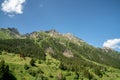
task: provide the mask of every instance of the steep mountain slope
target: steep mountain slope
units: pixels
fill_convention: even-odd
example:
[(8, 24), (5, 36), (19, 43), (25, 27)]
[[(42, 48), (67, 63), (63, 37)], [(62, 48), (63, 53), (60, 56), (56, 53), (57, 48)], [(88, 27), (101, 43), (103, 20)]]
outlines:
[(80, 79), (81, 77), (79, 76), (83, 76), (83, 78), (94, 79), (98, 79), (104, 77), (108, 70), (108, 69), (106, 68), (111, 67), (119, 69), (120, 67), (120, 53), (116, 51), (110, 49), (102, 48), (104, 49), (94, 47), (88, 44), (81, 39), (80, 39), (69, 33), (65, 34), (61, 34), (54, 30), (46, 31), (34, 32), (24, 35), (20, 35), (16, 28), (8, 28), (6, 29), (0, 29), (0, 51), (1, 53), (5, 52), (10, 53), (20, 54), (20, 56), (25, 57), (37, 58), (37, 59), (45, 61), (47, 58), (47, 56), (50, 56), (51, 58), (59, 61), (59, 66), (58, 64), (59, 69), (63, 70), (64, 71), (70, 71), (75, 72), (76, 76), (77, 76), (76, 79)]
[(16, 28), (0, 28), (0, 39), (10, 39), (19, 38), (23, 38), (21, 36), (23, 35), (20, 35), (20, 34)]
[[(34, 39), (36, 43), (40, 44), (44, 50), (48, 49), (49, 48), (53, 49), (52, 53), (54, 51), (55, 53), (59, 53), (65, 55), (63, 54), (67, 51), (69, 53), (68, 55), (69, 57), (69, 54), (75, 57), (72, 58), (79, 56), (80, 58), (81, 56), (93, 61), (104, 64), (115, 67), (119, 67), (118, 68), (120, 67), (119, 60), (120, 62), (120, 56), (119, 52), (109, 49), (104, 49), (106, 48), (100, 49), (102, 48), (96, 48), (88, 44), (82, 40), (74, 36), (69, 33), (70, 34), (66, 33), (68, 34), (61, 34), (57, 32), (54, 30), (49, 30), (51, 31), (41, 32), (34, 32), (29, 35), (28, 38)], [(56, 54), (52, 54), (55, 55), (57, 58), (57, 55)]]

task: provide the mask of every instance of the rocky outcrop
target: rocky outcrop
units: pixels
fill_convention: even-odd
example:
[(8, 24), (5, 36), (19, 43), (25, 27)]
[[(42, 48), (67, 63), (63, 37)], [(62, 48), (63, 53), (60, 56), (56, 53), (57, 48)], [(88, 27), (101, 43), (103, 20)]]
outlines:
[(69, 57), (74, 57), (73, 53), (69, 50), (65, 50), (63, 53), (64, 56)]

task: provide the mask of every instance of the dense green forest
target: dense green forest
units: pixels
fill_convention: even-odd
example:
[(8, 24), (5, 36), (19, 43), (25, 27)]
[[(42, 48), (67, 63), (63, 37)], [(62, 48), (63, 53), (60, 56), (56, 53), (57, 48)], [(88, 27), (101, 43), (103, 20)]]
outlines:
[(39, 47), (39, 45), (34, 43), (33, 40), (25, 39), (7, 39), (5, 40), (0, 40), (0, 45), (1, 43), (0, 47), (0, 51), (6, 51), (10, 53), (14, 53), (19, 54), (23, 57), (29, 56), (30, 57), (35, 57), (39, 59), (45, 59), (45, 54), (43, 53), (45, 53), (43, 49)]

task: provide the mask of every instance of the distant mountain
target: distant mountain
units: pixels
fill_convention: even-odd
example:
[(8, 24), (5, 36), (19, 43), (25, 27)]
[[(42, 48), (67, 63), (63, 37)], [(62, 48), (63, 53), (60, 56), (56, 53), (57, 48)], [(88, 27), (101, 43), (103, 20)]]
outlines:
[[(17, 29), (13, 28), (5, 28), (7, 29), (1, 28), (0, 31), (0, 50), (1, 52), (5, 51), (9, 53), (22, 54), (25, 58), (26, 56), (30, 57), (34, 57), (41, 60), (46, 60), (46, 56), (50, 55), (53, 58), (59, 61), (60, 61), (59, 69), (66, 71), (71, 71), (76, 72), (79, 76), (80, 74), (87, 78), (91, 78), (89, 77), (94, 74), (94, 75), (100, 77), (98, 78), (102, 78), (106, 72), (107, 70), (107, 66), (110, 67), (112, 67), (118, 69), (120, 68), (120, 53), (116, 51), (106, 48), (97, 48), (89, 44), (75, 36), (70, 33), (65, 34), (61, 34), (55, 30), (44, 31), (36, 32), (37, 31), (23, 35), (20, 34)], [(83, 74), (85, 73), (86, 75)], [(90, 80), (93, 78), (89, 79)]]

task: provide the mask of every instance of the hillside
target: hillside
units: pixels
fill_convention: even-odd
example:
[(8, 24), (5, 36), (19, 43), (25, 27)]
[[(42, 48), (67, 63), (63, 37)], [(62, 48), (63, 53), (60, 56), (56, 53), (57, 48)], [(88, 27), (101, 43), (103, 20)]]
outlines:
[[(20, 34), (17, 29), (13, 28), (7, 28), (5, 29), (1, 28), (0, 31), (0, 54), (1, 52), (0, 59), (4, 59), (6, 63), (6, 65), (9, 65), (9, 68), (11, 72), (17, 80), (27, 80), (37, 80), (84, 80), (82, 79), (89, 80), (93, 79), (96, 80), (112, 80), (112, 79), (116, 80), (120, 78), (119, 72), (120, 72), (119, 67), (120, 69), (120, 53), (116, 51), (110, 49), (104, 48), (97, 48), (93, 46), (90, 45), (81, 39), (80, 39), (69, 33), (65, 34), (61, 34), (58, 32), (54, 30), (35, 32), (34, 32), (23, 35)], [(33, 60), (33, 64), (31, 66), (31, 60)], [(19, 70), (16, 69), (18, 68)]]

